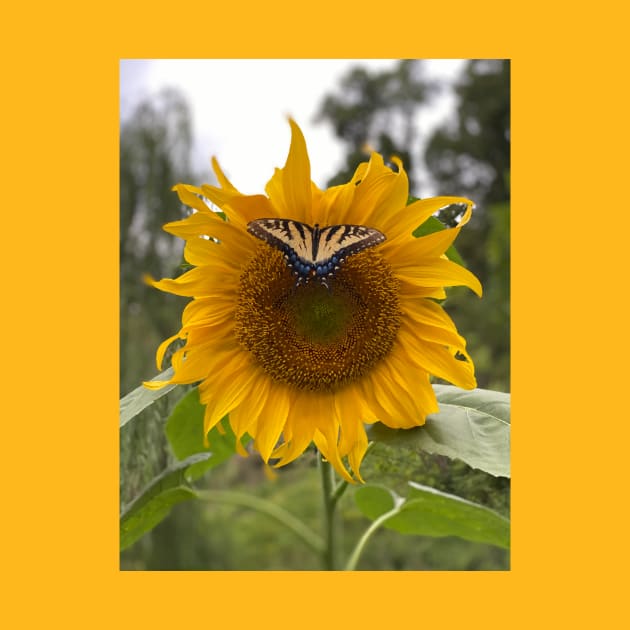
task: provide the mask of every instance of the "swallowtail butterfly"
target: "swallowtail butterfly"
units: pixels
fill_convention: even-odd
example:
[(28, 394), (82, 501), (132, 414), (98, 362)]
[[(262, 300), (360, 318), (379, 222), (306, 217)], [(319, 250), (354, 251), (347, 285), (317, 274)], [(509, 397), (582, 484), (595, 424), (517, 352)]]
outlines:
[(332, 277), (346, 258), (367, 248), (377, 245), (385, 240), (385, 235), (376, 229), (364, 226), (342, 224), (320, 228), (318, 224), (311, 226), (297, 221), (285, 219), (263, 218), (249, 222), (247, 229), (251, 234), (276, 248), (284, 254), (287, 265), (297, 277), (297, 284), (307, 283), (312, 279), (317, 278), (327, 287), (326, 279)]

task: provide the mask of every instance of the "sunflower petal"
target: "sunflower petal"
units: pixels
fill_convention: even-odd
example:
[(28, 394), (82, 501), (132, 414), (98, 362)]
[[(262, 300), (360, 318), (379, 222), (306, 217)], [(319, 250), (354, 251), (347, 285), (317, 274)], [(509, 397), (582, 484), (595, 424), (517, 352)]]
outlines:
[(258, 372), (252, 382), (251, 393), (248, 397), (247, 404), (242, 404), (232, 410), (229, 416), (230, 425), (236, 437), (237, 450), (240, 445), (240, 451), (244, 451), (241, 442), (241, 438), (248, 432), (255, 433), (252, 429), (268, 403), (271, 383), (264, 373)]
[(193, 268), (175, 279), (166, 278), (158, 281), (146, 279), (152, 286), (163, 291), (186, 297), (201, 297), (214, 295), (221, 286), (238, 282), (238, 273), (233, 269), (222, 263)]
[(477, 386), (474, 374), (474, 366), (469, 360), (457, 360), (453, 353), (449, 351), (448, 347), (419, 338), (411, 326), (403, 324), (398, 332), (401, 343), (408, 349), (410, 359), (429, 373), (448, 381), (464, 389), (473, 389)]
[(289, 397), (286, 392), (285, 388), (275, 385), (269, 387), (266, 403), (258, 415), (255, 431), (255, 435), (256, 447), (265, 463), (267, 463), (277, 443), (284, 428), (289, 411)]
[(340, 476), (344, 478), (348, 482), (354, 484), (355, 480), (351, 477), (340, 458), (336, 442), (337, 440), (337, 433), (333, 431), (332, 426), (327, 428), (325, 435), (319, 428), (315, 433), (313, 439), (318, 449), (324, 458), (330, 463)]
[(457, 286), (466, 286), (473, 290), (480, 298), (482, 294), (482, 286), (478, 279), (469, 271), (463, 267), (451, 261), (441, 258), (429, 260), (424, 260), (413, 266), (396, 267), (396, 275), (407, 282), (423, 288), (432, 287)]
[(445, 196), (418, 200), (406, 206), (401, 206), (399, 211), (391, 214), (384, 222), (382, 229), (391, 241), (400, 236), (410, 237), (411, 233), (433, 215), (441, 209), (450, 205), (457, 204), (461, 204), (466, 205), (465, 222), (467, 222), (474, 203), (466, 198)]
[(291, 130), (291, 143), (289, 153), (283, 169), (276, 169), (274, 175), (267, 185), (266, 190), (272, 204), (283, 218), (293, 218), (311, 223), (312, 215), (311, 211), (312, 207), (311, 178), (310, 163), (303, 134), (293, 119), (289, 119)]
[(211, 162), (213, 170), (222, 189), (230, 193), (233, 193), (237, 195), (242, 195), (231, 183), (225, 175), (219, 164), (218, 160), (214, 157), (212, 157)]

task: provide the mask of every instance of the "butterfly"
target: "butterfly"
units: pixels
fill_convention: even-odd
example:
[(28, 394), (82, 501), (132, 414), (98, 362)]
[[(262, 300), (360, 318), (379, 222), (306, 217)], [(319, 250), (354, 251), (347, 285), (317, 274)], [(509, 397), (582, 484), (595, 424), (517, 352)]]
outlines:
[(377, 245), (385, 240), (385, 235), (376, 229), (360, 225), (339, 224), (320, 228), (317, 223), (313, 226), (293, 220), (269, 218), (263, 218), (248, 222), (247, 231), (276, 248), (283, 253), (287, 265), (297, 277), (297, 284), (307, 283), (314, 278), (318, 278), (323, 285), (327, 287), (326, 278), (332, 278), (346, 258), (367, 248)]

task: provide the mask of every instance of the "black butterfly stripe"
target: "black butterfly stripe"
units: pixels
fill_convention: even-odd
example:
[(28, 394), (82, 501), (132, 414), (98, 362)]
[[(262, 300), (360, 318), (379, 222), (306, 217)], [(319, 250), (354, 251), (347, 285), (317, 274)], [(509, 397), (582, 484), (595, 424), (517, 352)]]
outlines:
[[(297, 222), (294, 222), (293, 224), (300, 234), (300, 236), (304, 241), (305, 239), (305, 235), (303, 225)], [(289, 228), (289, 224), (284, 225), (284, 230), (288, 237), (290, 238), (291, 236)]]
[(338, 226), (332, 226), (328, 231), (326, 238), (325, 237), (326, 242), (329, 242), (334, 235), (338, 232), (341, 227), (342, 226), (336, 225)]

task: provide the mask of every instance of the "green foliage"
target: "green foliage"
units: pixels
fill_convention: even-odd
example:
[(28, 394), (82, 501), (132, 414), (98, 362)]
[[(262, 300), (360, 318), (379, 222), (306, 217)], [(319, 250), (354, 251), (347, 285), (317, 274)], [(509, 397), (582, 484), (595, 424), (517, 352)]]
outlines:
[[(253, 570), (321, 570), (319, 558), (282, 528), (277, 522), (258, 512), (235, 504), (196, 501), (176, 505), (169, 516), (152, 531), (121, 554), (121, 570), (208, 570), (212, 571)], [(380, 529), (374, 535), (361, 557), (359, 569), (380, 571), (403, 570), (509, 570), (509, 553), (503, 548), (453, 537), (439, 538), (416, 536), (402, 536), (394, 530)], [(221, 490), (228, 488), (265, 499), (289, 511), (317, 532), (321, 527), (321, 490), (314, 452), (309, 452), (294, 463), (279, 470), (277, 478), (270, 480), (265, 474), (259, 458), (233, 457), (197, 483), (199, 488)], [(347, 557), (369, 522), (356, 505), (354, 498), (355, 488), (349, 488), (338, 505), (340, 556)], [(473, 501), (482, 502), (487, 492), (487, 481), (495, 480), (463, 466), (452, 471), (443, 470), (444, 478), (454, 476), (453, 484), (466, 480)], [(366, 464), (372, 459), (373, 451), (367, 455)], [(401, 493), (408, 492), (406, 484)]]
[(400, 497), (391, 491), (379, 486), (365, 486), (358, 489), (355, 494), (357, 505), (363, 514), (373, 520), (388, 514), (382, 526), (400, 533), (435, 537), (454, 536), (467, 540), (508, 548), (510, 531), (508, 519), (485, 507), (452, 495), (409, 481), (409, 491), (405, 498)]
[(180, 463), (166, 470), (147, 486), (133, 502), (122, 511), (120, 522), (120, 546), (122, 550), (131, 545), (144, 534), (152, 529), (167, 516), (172, 507), (176, 504), (196, 497), (196, 493), (189, 485), (191, 478), (189, 471), (192, 466), (210, 458), (211, 453), (195, 455)]
[(411, 458), (423, 451), (433, 454), (445, 455), (452, 459), (458, 459), (473, 467), (495, 476), (510, 477), (510, 403), (508, 394), (478, 389), (468, 392), (451, 386), (434, 385), (440, 408), (439, 414), (429, 415), (424, 426), (406, 430), (394, 430), (377, 423), (369, 429), (369, 439), (383, 443)]
[[(203, 423), (204, 409), (199, 400), (198, 388), (193, 388), (178, 401), (165, 425), (165, 432), (172, 450), (179, 462), (171, 464), (141, 490), (129, 505), (123, 508), (121, 516), (121, 549), (125, 549), (161, 522), (170, 512), (174, 505), (197, 496), (190, 483), (200, 478), (209, 470), (218, 466), (235, 454), (235, 437), (229, 426), (222, 434), (216, 426), (208, 433), (208, 447), (204, 446), (203, 433)], [(144, 407), (127, 419), (127, 423), (142, 412), (145, 408), (158, 400), (157, 392), (149, 392), (153, 395), (150, 401), (144, 401)], [(133, 393), (125, 398), (137, 404), (141, 396)], [(123, 409), (128, 413), (129, 405)], [(152, 380), (162, 380), (158, 377)]]
[[(510, 521), (491, 510), (457, 496), (452, 496), (415, 484), (408, 484), (408, 478), (422, 481), (427, 471), (413, 469), (423, 452), (446, 448), (453, 457), (479, 459), (484, 467), (492, 470), (497, 463), (487, 452), (488, 447), (504, 456), (509, 440), (496, 440), (494, 424), (509, 428), (509, 395), (481, 391), (465, 392), (448, 386), (435, 386), (442, 412), (432, 419), (437, 427), (429, 440), (419, 438), (414, 430), (394, 432), (375, 448), (383, 444), (393, 452), (385, 458), (387, 468), (363, 467), (363, 475), (369, 479), (373, 470), (379, 473), (374, 477), (390, 486), (385, 495), (380, 489), (365, 493), (365, 488), (355, 489), (359, 508), (368, 518), (377, 518), (397, 504), (396, 514), (383, 525), (398, 532), (426, 536), (455, 536), (469, 541), (506, 547)], [(121, 519), (121, 549), (127, 548), (153, 529), (158, 537), (165, 535), (176, 525), (166, 518), (177, 504), (204, 495), (190, 483), (200, 479), (203, 487), (212, 488), (217, 479), (222, 492), (211, 494), (220, 502), (206, 505), (204, 510), (195, 509), (198, 517), (203, 513), (234, 515), (247, 508), (260, 512), (261, 499), (252, 496), (250, 501), (237, 500), (237, 505), (226, 506), (220, 501), (223, 494), (238, 498), (250, 496), (250, 482), (244, 479), (248, 494), (225, 493), (221, 470), (228, 464), (237, 465), (232, 456), (235, 451), (235, 438), (227, 426), (223, 434), (216, 428), (210, 432), (209, 439), (213, 451), (203, 446), (203, 410), (196, 387), (178, 401), (164, 427), (175, 456), (185, 461), (169, 464), (165, 470), (143, 488), (129, 505), (123, 508)], [(154, 407), (159, 406), (163, 399), (157, 399), (121, 427), (121, 431), (126, 432)], [(274, 507), (279, 499), (273, 493), (274, 482), (259, 487), (266, 487)], [(290, 502), (285, 509), (289, 517), (303, 527), (295, 516), (295, 506)], [(352, 539), (356, 540), (360, 533), (360, 522), (352, 521)], [(317, 512), (319, 498), (310, 509), (309, 522)], [(301, 568), (311, 566), (312, 559), (306, 560), (300, 555)], [(469, 434), (462, 436), (462, 422), (469, 423)], [(202, 474), (213, 468), (213, 477), (202, 479)], [(401, 488), (407, 491), (406, 499), (396, 497)], [(247, 518), (259, 524), (259, 517), (248, 513)], [(413, 465), (411, 470), (398, 467), (400, 462)], [(294, 477), (292, 484), (284, 487), (293, 491), (298, 482)], [(501, 512), (507, 509), (506, 487)], [(272, 516), (284, 508), (279, 506), (268, 514)], [(374, 461), (373, 448), (365, 461)], [(236, 530), (229, 530), (231, 535), (238, 536)], [(346, 555), (351, 552), (346, 543)], [(288, 568), (285, 563), (277, 568)], [(319, 488), (312, 493), (318, 496)], [(237, 564), (233, 568), (245, 568)]]
[(165, 428), (167, 437), (174, 454), (180, 461), (199, 453), (212, 453), (212, 458), (204, 461), (193, 467), (192, 472), (195, 478), (200, 477), (206, 470), (216, 467), (236, 453), (236, 439), (226, 418), (222, 420), (222, 432), (216, 426), (209, 432), (207, 438), (208, 446), (204, 446), (203, 422), (205, 407), (200, 403), (198, 389), (194, 388), (178, 402), (168, 420)]
[[(141, 385), (128, 394), (120, 400), (120, 426), (123, 426), (155, 401), (174, 389), (177, 385), (173, 384), (169, 384), (158, 390), (152, 390)], [(165, 381), (170, 379), (173, 374), (172, 368), (169, 368), (152, 379), (152, 381)]]

